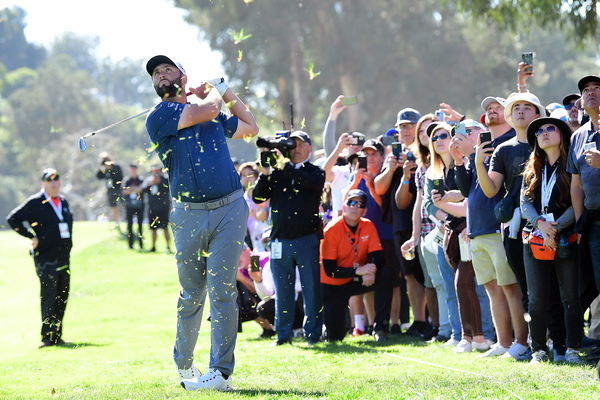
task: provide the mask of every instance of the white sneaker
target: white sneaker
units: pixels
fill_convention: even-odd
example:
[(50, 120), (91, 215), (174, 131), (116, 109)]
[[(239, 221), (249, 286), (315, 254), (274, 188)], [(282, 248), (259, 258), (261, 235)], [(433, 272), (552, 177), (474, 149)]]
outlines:
[(515, 341), (510, 347), (506, 353), (501, 356), (501, 358), (509, 358), (511, 357), (517, 361), (530, 361), (532, 353), (530, 348)]
[(445, 347), (454, 347), (458, 345), (459, 343), (459, 341), (453, 338), (451, 338), (445, 342), (442, 346)]
[(480, 342), (472, 341), (471, 344), (473, 350), (481, 351), (485, 351), (489, 350), (491, 346), (488, 342), (488, 340), (483, 341), (485, 342)]
[(498, 343), (493, 346), (487, 351), (477, 356), (477, 358), (491, 357), (500, 356), (504, 354), (509, 350), (505, 347)]
[(187, 379), (192, 379), (198, 377), (202, 375), (197, 368), (193, 365), (188, 369), (178, 369), (178, 374), (181, 381)]
[(181, 384), (183, 388), (189, 391), (198, 390), (208, 390), (229, 391), (233, 390), (231, 375), (226, 380), (222, 374), (218, 369), (209, 368), (208, 372), (205, 374), (195, 378), (182, 380)]
[(573, 364), (582, 364), (583, 362), (580, 357), (578, 351), (573, 349), (567, 349), (565, 355), (565, 359), (566, 363)]
[(462, 353), (471, 352), (472, 350), (472, 343), (465, 339), (462, 339), (453, 349), (454, 352), (458, 353)]

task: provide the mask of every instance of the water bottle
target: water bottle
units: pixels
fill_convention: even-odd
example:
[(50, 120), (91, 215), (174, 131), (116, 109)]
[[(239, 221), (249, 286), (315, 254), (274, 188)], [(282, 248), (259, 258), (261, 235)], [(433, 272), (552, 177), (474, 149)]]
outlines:
[(567, 239), (565, 235), (559, 235), (559, 238), (557, 246), (557, 257), (560, 259), (566, 259), (570, 257), (569, 244)]

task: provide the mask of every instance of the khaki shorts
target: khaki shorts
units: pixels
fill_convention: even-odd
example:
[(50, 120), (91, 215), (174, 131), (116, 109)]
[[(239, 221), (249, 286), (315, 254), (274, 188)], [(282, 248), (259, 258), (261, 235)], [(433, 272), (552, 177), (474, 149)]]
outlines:
[(478, 284), (482, 285), (496, 279), (499, 286), (504, 286), (517, 283), (516, 278), (507, 260), (505, 250), (503, 246), (502, 237), (500, 233), (495, 233), (478, 236), (470, 241), (472, 256), (472, 262)]

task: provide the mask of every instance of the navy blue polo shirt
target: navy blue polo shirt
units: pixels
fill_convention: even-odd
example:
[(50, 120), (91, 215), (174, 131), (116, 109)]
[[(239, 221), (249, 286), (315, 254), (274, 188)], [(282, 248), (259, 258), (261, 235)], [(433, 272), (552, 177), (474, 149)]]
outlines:
[(170, 176), (170, 189), (172, 197), (180, 201), (189, 202), (203, 202), (221, 198), (241, 188), (240, 178), (234, 167), (225, 137), (231, 138), (237, 129), (238, 123), (237, 117), (228, 117), (221, 112), (214, 120), (197, 124), (181, 130), (176, 129), (182, 112), (186, 104), (171, 102), (161, 102), (150, 112), (146, 119), (146, 128), (150, 138)]

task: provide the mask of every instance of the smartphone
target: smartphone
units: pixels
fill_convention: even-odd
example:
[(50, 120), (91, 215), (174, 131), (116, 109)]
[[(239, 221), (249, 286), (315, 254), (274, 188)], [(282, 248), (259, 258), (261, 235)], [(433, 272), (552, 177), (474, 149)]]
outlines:
[(357, 104), (358, 101), (357, 96), (346, 96), (341, 99), (341, 104), (344, 105), (348, 106)]
[(410, 150), (407, 154), (407, 159), (412, 162), (416, 162), (416, 158), (412, 152)]
[(351, 140), (351, 144), (354, 145), (358, 145), (362, 146), (364, 143), (366, 139), (364, 135), (353, 132), (352, 135)]
[(434, 112), (437, 119), (442, 122), (445, 122), (446, 116), (445, 118), (445, 114), (442, 110), (438, 110)]
[[(480, 132), (480, 143), (491, 141), (491, 132), (489, 131), (482, 131), (484, 132)], [(489, 144), (484, 147), (486, 148), (492, 148), (492, 146), (493, 145)]]
[(392, 144), (397, 138), (396, 136), (384, 136), (381, 138), (381, 142), (384, 146), (388, 146)]
[(534, 53), (532, 52), (523, 52), (521, 57), (523, 62), (531, 66), (527, 68), (527, 71), (532, 71), (533, 69), (533, 63)]
[(392, 142), (391, 144), (392, 148), (392, 152), (394, 156), (398, 159), (400, 156), (402, 152), (402, 144), (399, 142)]
[(250, 265), (251, 269), (252, 272), (256, 272), (260, 271), (259, 256), (257, 255), (251, 255), (251, 261)]
[(367, 157), (365, 156), (359, 156), (358, 159), (358, 168), (361, 168), (366, 169), (367, 167)]
[(432, 189), (435, 189), (442, 197), (445, 193), (445, 184), (443, 179), (433, 179), (432, 181), (433, 185)]
[(467, 132), (464, 123), (460, 123), (455, 126), (455, 133), (463, 136), (467, 136)]

